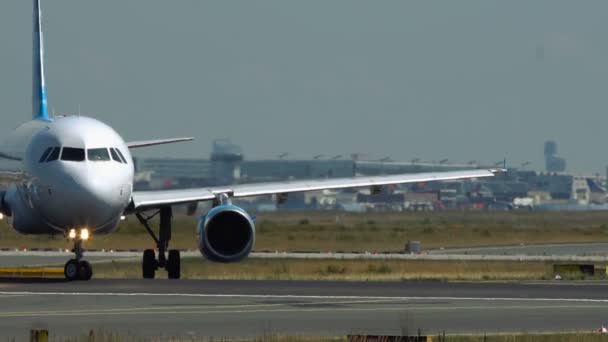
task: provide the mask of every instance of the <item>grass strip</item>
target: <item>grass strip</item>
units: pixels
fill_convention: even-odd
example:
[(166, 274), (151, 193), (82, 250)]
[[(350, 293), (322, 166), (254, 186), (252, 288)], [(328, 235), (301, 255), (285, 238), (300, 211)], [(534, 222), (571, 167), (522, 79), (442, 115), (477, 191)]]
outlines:
[[(202, 258), (182, 258), (182, 278), (187, 279), (261, 280), (328, 280), (373, 281), (428, 280), (469, 280), (473, 281), (488, 280), (546, 280), (552, 278), (553, 266), (552, 262), (502, 261), (444, 261), (412, 260), (359, 260), (311, 259), (248, 259), (239, 263), (227, 264), (210, 262)], [(112, 261), (114, 262), (95, 264), (95, 278), (141, 278), (141, 266), (139, 261)], [(165, 272), (159, 272), (158, 277), (165, 277)], [(573, 275), (574, 280), (582, 277)]]
[[(498, 212), (464, 211), (383, 213), (349, 214), (338, 212), (315, 211), (311, 212), (257, 213), (255, 250), (286, 251), (368, 251), (372, 252), (393, 251), (402, 251), (408, 239), (421, 241), (424, 249), (430, 248), (555, 243), (608, 242), (608, 212)], [(136, 220), (129, 216), (114, 234), (94, 236), (84, 245), (88, 249), (142, 249), (154, 247), (154, 242)], [(0, 222), (0, 247), (41, 248), (72, 248), (62, 236), (26, 236), (16, 233), (4, 220)], [(171, 244), (172, 248), (197, 249), (195, 228), (200, 218), (176, 214)]]

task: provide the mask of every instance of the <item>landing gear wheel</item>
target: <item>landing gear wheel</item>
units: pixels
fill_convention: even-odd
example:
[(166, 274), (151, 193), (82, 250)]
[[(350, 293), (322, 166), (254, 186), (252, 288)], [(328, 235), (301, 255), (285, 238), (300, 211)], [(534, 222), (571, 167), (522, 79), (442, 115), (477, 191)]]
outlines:
[(78, 262), (79, 276), (78, 280), (89, 280), (92, 278), (93, 272), (92, 267), (88, 261), (87, 261), (82, 260)]
[(171, 279), (180, 279), (181, 273), (180, 251), (178, 250), (170, 250), (168, 254), (168, 258), (166, 267), (168, 274), (168, 278)]
[(157, 264), (154, 250), (150, 249), (145, 249), (143, 255), (142, 270), (144, 280), (145, 279), (154, 279)]
[(79, 264), (78, 260), (74, 259), (71, 259), (65, 264), (64, 269), (64, 274), (66, 279), (70, 281), (78, 280), (79, 278)]

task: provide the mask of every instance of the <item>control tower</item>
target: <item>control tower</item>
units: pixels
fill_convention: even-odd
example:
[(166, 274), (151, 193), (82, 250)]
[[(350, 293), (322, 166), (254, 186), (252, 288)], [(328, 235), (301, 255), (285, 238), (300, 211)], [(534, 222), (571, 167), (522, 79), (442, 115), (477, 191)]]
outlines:
[(243, 159), (242, 147), (232, 143), (229, 139), (217, 139), (213, 141), (213, 147), (211, 155), (211, 173), (213, 185), (228, 185), (233, 184), (240, 179), (241, 169), (241, 164), (244, 158)]
[(562, 172), (566, 170), (566, 162), (564, 158), (558, 157), (557, 152), (557, 143), (554, 141), (546, 141), (544, 145), (544, 155), (545, 159), (546, 171), (551, 172)]

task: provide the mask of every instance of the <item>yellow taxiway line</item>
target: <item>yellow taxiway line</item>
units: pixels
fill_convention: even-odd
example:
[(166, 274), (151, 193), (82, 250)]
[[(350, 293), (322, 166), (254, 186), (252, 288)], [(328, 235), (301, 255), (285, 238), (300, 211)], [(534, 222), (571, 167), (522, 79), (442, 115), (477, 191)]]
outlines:
[(63, 268), (59, 268), (55, 267), (54, 268), (46, 267), (2, 267), (0, 270), (0, 277), (13, 276), (59, 276), (59, 275), (63, 276), (64, 272)]

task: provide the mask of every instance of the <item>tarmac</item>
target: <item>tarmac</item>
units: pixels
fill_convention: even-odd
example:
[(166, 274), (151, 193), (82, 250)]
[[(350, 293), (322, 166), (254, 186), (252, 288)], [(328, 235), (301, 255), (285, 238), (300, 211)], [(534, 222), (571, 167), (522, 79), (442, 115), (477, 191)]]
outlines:
[[(14, 253), (10, 254), (5, 252), (0, 252), (0, 267), (22, 267), (59, 266), (63, 267), (66, 261), (73, 257), (73, 253), (40, 252), (39, 254), (25, 253)], [(136, 258), (130, 255), (123, 255), (119, 254), (113, 255), (98, 255), (94, 256), (90, 255), (86, 255), (85, 259), (93, 263), (108, 262), (116, 260), (141, 260), (141, 254), (140, 252)]]
[(531, 256), (535, 255), (554, 256), (608, 256), (608, 243), (604, 242), (596, 243), (582, 243), (550, 244), (528, 245), (523, 244), (519, 245), (503, 246), (481, 247), (457, 248), (438, 249), (427, 251), (431, 254), (455, 254), (459, 255), (463, 254), (476, 255), (526, 255)]
[[(591, 262), (608, 263), (608, 253), (601, 251), (608, 250), (608, 243), (593, 243), (589, 244), (565, 244), (543, 245), (484, 247), (459, 248), (439, 250), (430, 250), (420, 254), (396, 253), (342, 252), (304, 252), (259, 251), (251, 253), (249, 258), (266, 259), (348, 259), (352, 260), (395, 259), (399, 260), (488, 261), (532, 261), (577, 262)], [(0, 267), (63, 266), (67, 260), (74, 256), (71, 252), (64, 250), (28, 250), (6, 249), (0, 251)], [(143, 251), (131, 250), (133, 251), (85, 251), (85, 259), (93, 263), (98, 263), (125, 260), (140, 261)], [(188, 250), (181, 252), (182, 257), (202, 258), (199, 251)]]
[(252, 337), (272, 334), (321, 335), (372, 334), (416, 334), (418, 329), (427, 334), (452, 333), (488, 333), (534, 331), (592, 331), (608, 321), (608, 282), (473, 283), (467, 282), (361, 282), (161, 280), (94, 280), (86, 282), (67, 282), (58, 280), (0, 279), (0, 330), (3, 337), (26, 337), (31, 328), (48, 328), (52, 336), (86, 335), (91, 329), (130, 335), (158, 337)]
[[(112, 280), (96, 279), (86, 282), (67, 282), (62, 279), (16, 279), (0, 278), (0, 336), (25, 340), (31, 328), (48, 328), (52, 336), (87, 335), (90, 330), (153, 337), (256, 337), (272, 334), (308, 335), (385, 334), (416, 334), (419, 328), (425, 334), (532, 332), (563, 331), (592, 331), (608, 323), (608, 282), (415, 282), (241, 281), (182, 280)], [(62, 265), (72, 255), (63, 251), (0, 251), (0, 267), (54, 265)], [(87, 259), (95, 263), (129, 259), (140, 260), (141, 251), (108, 252), (86, 252)], [(582, 245), (536, 246), (532, 248), (564, 248), (574, 250), (604, 247)], [(293, 255), (280, 253), (264, 253), (255, 257), (289, 257)], [(198, 255), (194, 252), (185, 252), (185, 256)], [(484, 253), (489, 249), (478, 249)], [(331, 257), (344, 257), (338, 254)]]

